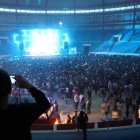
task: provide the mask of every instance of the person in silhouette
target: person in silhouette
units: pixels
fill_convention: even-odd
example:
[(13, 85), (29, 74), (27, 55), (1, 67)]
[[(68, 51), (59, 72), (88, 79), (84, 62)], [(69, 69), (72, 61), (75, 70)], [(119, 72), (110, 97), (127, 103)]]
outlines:
[(77, 111), (75, 109), (74, 114), (72, 117), (72, 124), (76, 124), (77, 120), (78, 115), (77, 117)]
[(78, 132), (80, 128), (83, 132), (83, 140), (86, 140), (87, 138), (87, 126), (88, 118), (87, 114), (83, 111), (80, 111), (80, 112), (77, 118), (77, 126)]
[(31, 95), (35, 100), (35, 102), (33, 103), (27, 103), (13, 104), (9, 104), (8, 102), (9, 94), (11, 93), (11, 89), (12, 85), (11, 84), (11, 80), (9, 74), (5, 71), (1, 69), (0, 70), (0, 135), (1, 133), (0, 138), (2, 140), (8, 140), (9, 138), (12, 140), (30, 140), (32, 139), (30, 129), (31, 126), (34, 122), (39, 116), (50, 108), (50, 104), (48, 100), (45, 96), (41, 91), (34, 87), (25, 79), (21, 76), (18, 75), (13, 78), (16, 80), (16, 86), (19, 88), (24, 88), (28, 90), (31, 94)]

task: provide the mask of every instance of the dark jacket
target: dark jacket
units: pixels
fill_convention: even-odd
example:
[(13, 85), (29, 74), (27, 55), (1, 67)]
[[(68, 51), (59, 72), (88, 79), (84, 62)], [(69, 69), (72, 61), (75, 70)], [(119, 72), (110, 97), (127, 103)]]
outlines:
[(88, 116), (85, 114), (81, 113), (77, 118), (77, 129), (79, 129), (86, 130), (87, 128)]
[(15, 105), (10, 105), (4, 110), (0, 111), (0, 139), (3, 140), (9, 140), (7, 139), (16, 140), (30, 140), (32, 139), (31, 136), (30, 128), (34, 121), (44, 112), (51, 107), (49, 102), (43, 93), (35, 88), (31, 88), (30, 91), (31, 94), (34, 98), (36, 102), (36, 103), (25, 104)]

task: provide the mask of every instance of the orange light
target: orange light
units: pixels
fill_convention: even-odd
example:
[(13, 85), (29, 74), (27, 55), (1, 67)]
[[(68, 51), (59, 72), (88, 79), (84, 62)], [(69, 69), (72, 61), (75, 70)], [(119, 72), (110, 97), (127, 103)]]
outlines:
[(138, 118), (140, 118), (140, 107), (138, 110)]
[(59, 124), (58, 119), (56, 119), (55, 124)]

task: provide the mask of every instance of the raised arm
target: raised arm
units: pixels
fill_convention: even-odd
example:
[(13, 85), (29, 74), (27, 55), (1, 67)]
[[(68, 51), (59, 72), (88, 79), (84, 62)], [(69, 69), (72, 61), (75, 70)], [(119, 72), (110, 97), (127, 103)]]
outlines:
[(32, 123), (34, 121), (43, 113), (50, 108), (50, 104), (48, 100), (45, 96), (44, 93), (34, 87), (25, 79), (21, 76), (15, 76), (16, 84), (19, 88), (24, 88), (28, 90), (29, 90), (29, 91), (34, 99), (35, 99), (36, 103), (35, 104), (31, 104), (27, 106), (25, 105), (26, 106), (22, 106), (22, 110), (25, 110), (22, 112), (25, 112), (24, 117), (30, 118), (30, 122)]

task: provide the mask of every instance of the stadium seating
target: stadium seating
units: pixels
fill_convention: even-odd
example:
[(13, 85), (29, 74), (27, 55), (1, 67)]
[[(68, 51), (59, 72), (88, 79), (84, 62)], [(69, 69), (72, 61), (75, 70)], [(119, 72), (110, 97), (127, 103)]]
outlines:
[(131, 120), (127, 119), (129, 120), (120, 120), (116, 121), (102, 122), (98, 122), (98, 128), (102, 128), (111, 127), (116, 127), (127, 126), (132, 125), (132, 120), (130, 119)]
[(69, 130), (76, 129), (76, 125), (74, 124), (57, 124), (57, 130)]

